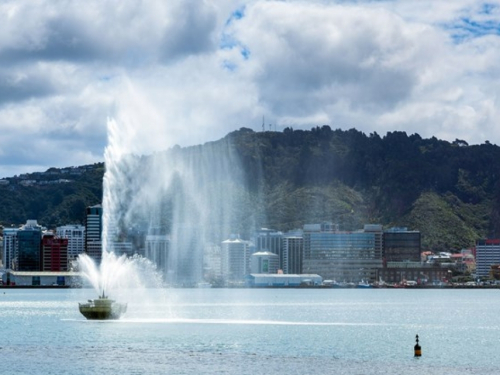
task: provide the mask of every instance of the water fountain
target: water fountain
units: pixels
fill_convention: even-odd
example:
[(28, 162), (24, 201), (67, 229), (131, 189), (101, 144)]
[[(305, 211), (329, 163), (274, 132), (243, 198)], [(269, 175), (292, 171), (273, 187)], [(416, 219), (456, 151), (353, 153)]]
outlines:
[[(138, 135), (126, 138), (127, 130), (119, 127), (116, 121), (108, 120), (108, 145), (105, 151), (105, 161), (106, 169), (103, 187), (103, 232), (102, 239), (103, 253), (100, 267), (96, 266), (88, 256), (82, 255), (79, 260), (80, 270), (100, 296), (131, 298), (123, 295), (124, 291), (141, 289), (145, 295), (147, 287), (167, 284), (171, 286), (194, 286), (204, 282), (203, 253), (205, 247), (219, 245), (230, 233), (238, 233), (242, 227), (251, 228), (253, 224), (248, 222), (252, 215), (248, 210), (255, 210), (256, 204), (249, 203), (250, 197), (245, 185), (238, 158), (235, 154), (229, 136), (222, 140), (203, 145), (184, 148), (177, 147), (138, 157), (134, 152), (141, 141)], [(132, 250), (145, 255), (132, 257), (114, 255), (113, 249), (130, 240), (132, 232), (143, 233), (142, 241)], [(93, 306), (100, 303), (98, 299), (88, 303)]]
[[(176, 147), (144, 156), (133, 154), (141, 140), (136, 132), (136, 137), (126, 138), (116, 121), (110, 120), (108, 124), (108, 145), (105, 152), (106, 171), (104, 179), (103, 218), (103, 249), (110, 249), (119, 241), (129, 238), (131, 231), (146, 233), (144, 255), (156, 264), (166, 283), (175, 286), (193, 286), (203, 281), (203, 251), (205, 246), (218, 245), (230, 234), (240, 232), (243, 227), (251, 228), (253, 223), (248, 222), (252, 216), (251, 209), (255, 209), (256, 204), (243, 204), (251, 199), (245, 184), (239, 160), (228, 136), (220, 141), (184, 148)], [(168, 140), (167, 129), (157, 135)]]

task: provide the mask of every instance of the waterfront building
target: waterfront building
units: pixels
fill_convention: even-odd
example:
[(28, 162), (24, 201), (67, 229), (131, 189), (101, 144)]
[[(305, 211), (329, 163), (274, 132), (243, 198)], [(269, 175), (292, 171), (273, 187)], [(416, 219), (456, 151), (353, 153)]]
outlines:
[(282, 240), (283, 258), (281, 268), (284, 274), (298, 274), (302, 273), (304, 242), (303, 233), (300, 229), (299, 231), (288, 232), (284, 235)]
[(273, 253), (278, 255), (279, 259), (279, 266), (282, 270), (284, 267), (283, 240), (283, 232), (270, 229), (266, 228), (262, 228), (254, 232), (253, 242), (255, 246), (255, 252), (269, 251)]
[(338, 281), (357, 282), (362, 280), (369, 281), (376, 281), (377, 273), (382, 266), (382, 225), (365, 225), (363, 230), (348, 232), (338, 230), (338, 226), (331, 223), (309, 224), (304, 226), (304, 246), (303, 273), (317, 273), (324, 278)]
[(378, 274), (378, 281), (385, 283), (403, 283), (406, 281), (413, 281), (419, 284), (428, 284), (440, 282), (451, 279), (452, 269), (451, 267), (445, 267), (439, 264), (430, 263), (414, 262), (405, 261), (403, 262), (388, 262), (386, 267), (379, 269)]
[(67, 250), (68, 254), (68, 269), (71, 269), (73, 262), (75, 262), (80, 254), (82, 254), (85, 250), (85, 227), (82, 225), (64, 225), (56, 228), (56, 235), (61, 238), (64, 238), (68, 240)]
[(490, 273), (491, 267), (493, 265), (500, 264), (500, 239), (481, 239), (476, 242), (475, 250), (476, 256), (476, 275), (479, 277), (488, 277)]
[(56, 236), (52, 233), (44, 233), (42, 237), (42, 260), (41, 271), (48, 271), (52, 272), (63, 271), (68, 271), (68, 238), (61, 238)]
[(101, 205), (97, 205), (93, 206), (87, 207), (86, 212), (86, 218), (85, 245), (85, 250), (86, 254), (94, 260), (96, 264), (100, 264), (102, 257), (102, 231), (103, 229), (102, 224), (103, 210)]
[(384, 262), (400, 262), (405, 261), (416, 262), (420, 261), (421, 251), (421, 235), (419, 231), (408, 231), (406, 227), (399, 228), (395, 227), (384, 231), (383, 236), (383, 256)]
[(81, 275), (76, 272), (65, 271), (55, 272), (29, 271), (19, 271), (9, 270), (2, 274), (2, 281), (4, 285), (29, 286), (81, 286)]
[(279, 267), (279, 259), (278, 255), (269, 251), (263, 251), (259, 252), (251, 254), (251, 273), (256, 274), (277, 274)]
[(323, 284), (323, 279), (320, 275), (314, 274), (257, 274), (251, 273), (247, 278), (247, 285), (251, 287), (296, 287), (305, 286), (303, 287), (319, 286)]
[(38, 225), (37, 220), (28, 220), (26, 224), (20, 228), (17, 234), (17, 249), (14, 262), (15, 264), (15, 270), (22, 271), (41, 271), (41, 249), (42, 227)]
[(17, 251), (17, 243), (18, 245), (17, 237), (17, 233), (19, 230), (19, 228), (3, 228), (3, 255), (2, 259), (4, 269), (10, 269), (14, 268), (13, 262), (15, 258), (15, 255)]
[(248, 241), (241, 240), (238, 235), (232, 234), (230, 238), (222, 242), (222, 255), (223, 277), (228, 281), (242, 281), (247, 274), (248, 276), (250, 269), (250, 247), (251, 243)]

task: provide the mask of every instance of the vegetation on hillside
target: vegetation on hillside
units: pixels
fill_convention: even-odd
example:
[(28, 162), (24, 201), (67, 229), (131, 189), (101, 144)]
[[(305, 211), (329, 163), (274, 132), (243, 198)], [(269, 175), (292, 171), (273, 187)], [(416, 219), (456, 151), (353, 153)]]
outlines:
[[(223, 141), (230, 141), (234, 152), (239, 158), (245, 181), (237, 209), (241, 214), (237, 229), (242, 233), (264, 226), (282, 231), (299, 228), (306, 223), (329, 221), (339, 223), (342, 230), (356, 230), (366, 223), (382, 223), (385, 227), (402, 226), (421, 231), (424, 247), (436, 250), (456, 250), (473, 245), (476, 239), (484, 237), (499, 237), (500, 230), (500, 148), (487, 142), (481, 145), (469, 145), (460, 139), (450, 143), (435, 138), (425, 139), (416, 134), (408, 135), (404, 132), (391, 132), (382, 137), (375, 133), (367, 135), (356, 130), (333, 130), (327, 125), (306, 131), (288, 128), (281, 132), (257, 132), (244, 128), (227, 135)], [(103, 164), (96, 164), (68, 182), (48, 185), (21, 186), (20, 179), (11, 178), (9, 185), (0, 185), (0, 223), (6, 225), (23, 223), (28, 219), (36, 219), (47, 228), (69, 223), (82, 223), (85, 206), (100, 203), (102, 195)], [(176, 148), (175, 152), (186, 150)]]

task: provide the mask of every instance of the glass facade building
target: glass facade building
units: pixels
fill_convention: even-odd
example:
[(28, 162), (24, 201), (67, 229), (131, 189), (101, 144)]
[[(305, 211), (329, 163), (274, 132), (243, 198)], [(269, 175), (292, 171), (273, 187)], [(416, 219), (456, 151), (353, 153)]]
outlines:
[(421, 250), (421, 235), (419, 231), (408, 231), (407, 228), (392, 228), (383, 232), (383, 243), (384, 253), (383, 255), (385, 262), (401, 262), (405, 261), (416, 262), (420, 262)]
[(382, 227), (378, 225), (366, 225), (363, 231), (347, 232), (342, 232), (334, 229), (330, 231), (324, 231), (325, 225), (320, 227), (304, 226), (304, 242), (303, 273), (317, 273), (325, 279), (350, 282), (369, 281), (375, 281), (378, 269), (382, 267)]
[(21, 271), (41, 271), (42, 261), (41, 244), (42, 234), (41, 227), (33, 223), (29, 222), (17, 232), (17, 245), (16, 264), (17, 262), (16, 270)]

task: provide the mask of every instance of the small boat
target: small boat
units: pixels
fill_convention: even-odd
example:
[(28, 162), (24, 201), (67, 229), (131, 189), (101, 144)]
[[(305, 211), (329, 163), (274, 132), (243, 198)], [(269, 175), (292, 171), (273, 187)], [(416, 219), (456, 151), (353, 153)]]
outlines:
[(357, 288), (372, 288), (372, 285), (367, 282), (368, 281), (362, 280), (358, 283)]
[(102, 320), (119, 319), (121, 315), (125, 313), (127, 309), (127, 304), (118, 303), (113, 300), (109, 299), (104, 292), (98, 299), (90, 300), (86, 303), (79, 303), (79, 309), (82, 315), (84, 315), (87, 319), (92, 320)]

